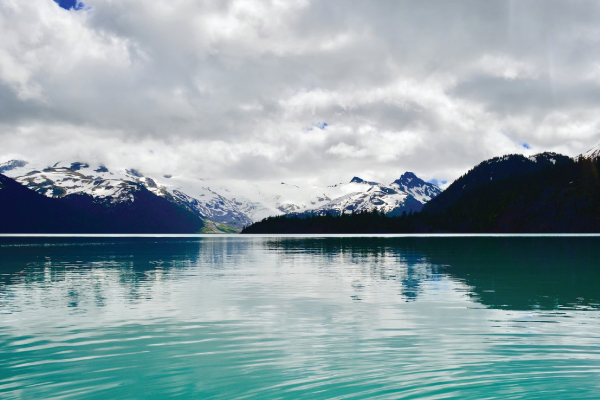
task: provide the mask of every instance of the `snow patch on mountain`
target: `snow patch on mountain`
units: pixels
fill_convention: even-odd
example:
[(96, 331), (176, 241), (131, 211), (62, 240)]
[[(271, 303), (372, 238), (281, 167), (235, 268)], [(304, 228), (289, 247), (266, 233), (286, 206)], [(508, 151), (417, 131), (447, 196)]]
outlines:
[(540, 160), (545, 160), (551, 162), (552, 164), (556, 164), (556, 158), (552, 156), (556, 154), (557, 153), (542, 153), (534, 155), (533, 155), (527, 158), (530, 160), (536, 163)]
[[(216, 197), (220, 195), (219, 201), (222, 201), (248, 217), (250, 221), (254, 222), (273, 215), (301, 212), (314, 209), (329, 202), (333, 199), (341, 196), (366, 190), (365, 185), (355, 183), (347, 184), (341, 184), (325, 188), (312, 185), (304, 187), (292, 184), (269, 182), (252, 182), (236, 180), (205, 180), (185, 178), (174, 176), (163, 183), (168, 190), (177, 190), (197, 199), (203, 203), (210, 203), (215, 201)], [(209, 214), (209, 218), (213, 219), (219, 216), (214, 214)], [(214, 210), (214, 206), (210, 206), (210, 210)], [(204, 212), (212, 212), (208, 210)]]
[(397, 180), (393, 182), (390, 186), (398, 190), (411, 195), (422, 204), (424, 204), (440, 194), (442, 190), (439, 187), (432, 183), (426, 182), (419, 178), (413, 172), (406, 172)]
[(126, 174), (116, 171), (112, 172), (100, 166), (91, 166), (87, 163), (75, 162), (59, 162), (51, 166), (45, 166), (27, 164), (4, 172), (4, 174), (14, 179), (33, 190), (48, 197), (62, 197), (73, 194), (88, 194), (95, 198), (115, 203), (133, 201), (133, 193), (139, 189), (137, 180), (129, 179)]
[[(315, 215), (325, 215), (329, 213), (333, 215), (348, 214), (354, 212), (370, 211), (375, 210), (388, 214), (394, 215), (398, 215), (403, 211), (417, 211), (422, 208), (422, 204), (418, 203), (412, 196), (406, 193), (397, 191), (387, 186), (376, 184), (370, 186), (365, 192), (354, 192), (337, 198), (313, 210), (306, 212)], [(407, 203), (409, 198), (413, 201), (408, 204)]]
[(592, 159), (596, 159), (600, 157), (600, 144), (599, 144), (585, 152), (578, 156), (578, 158)]

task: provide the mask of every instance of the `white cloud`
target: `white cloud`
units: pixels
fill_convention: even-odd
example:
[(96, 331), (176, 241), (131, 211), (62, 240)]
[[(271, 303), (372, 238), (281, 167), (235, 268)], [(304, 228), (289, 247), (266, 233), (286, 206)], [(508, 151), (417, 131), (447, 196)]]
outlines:
[(510, 80), (519, 79), (533, 79), (537, 78), (537, 73), (535, 66), (524, 61), (518, 60), (506, 55), (498, 54), (493, 55), (487, 54), (478, 59), (476, 73), (478, 68), (479, 69), (486, 74)]
[(349, 145), (342, 142), (330, 147), (326, 152), (326, 153), (338, 156), (342, 158), (363, 158), (368, 155), (365, 149), (360, 149), (354, 146)]

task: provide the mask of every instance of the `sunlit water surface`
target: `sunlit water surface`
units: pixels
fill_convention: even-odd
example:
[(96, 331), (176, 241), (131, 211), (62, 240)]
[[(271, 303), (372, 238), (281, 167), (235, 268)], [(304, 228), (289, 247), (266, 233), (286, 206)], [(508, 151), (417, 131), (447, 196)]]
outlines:
[(0, 238), (0, 399), (164, 399), (169, 397), (236, 399), (600, 399), (600, 238), (456, 238), (341, 238), (274, 238), (241, 236), (200, 238)]

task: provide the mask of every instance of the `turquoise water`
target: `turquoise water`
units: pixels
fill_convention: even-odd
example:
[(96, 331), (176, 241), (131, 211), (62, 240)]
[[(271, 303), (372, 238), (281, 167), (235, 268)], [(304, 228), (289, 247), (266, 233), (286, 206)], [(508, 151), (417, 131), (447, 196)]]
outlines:
[(283, 399), (600, 399), (600, 237), (420, 237), (346, 237), (312, 238), (235, 236), (202, 238), (134, 237), (38, 237), (0, 238), (0, 399), (162, 399), (166, 398)]

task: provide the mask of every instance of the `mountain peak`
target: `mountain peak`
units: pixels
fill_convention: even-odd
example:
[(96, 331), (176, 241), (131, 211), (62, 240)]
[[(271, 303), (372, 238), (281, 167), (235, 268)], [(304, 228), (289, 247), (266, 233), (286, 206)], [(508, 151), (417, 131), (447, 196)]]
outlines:
[(407, 171), (398, 179), (391, 184), (392, 187), (396, 187), (416, 198), (419, 201), (424, 204), (441, 193), (441, 189), (435, 185), (424, 181), (418, 177), (412, 172)]
[(396, 184), (400, 186), (406, 186), (410, 187), (423, 185), (427, 183), (416, 176), (413, 172), (408, 172), (408, 171), (403, 174), (402, 174), (400, 178), (393, 182), (392, 183), (392, 184)]
[(400, 183), (401, 182), (407, 184), (412, 182), (413, 181), (421, 181), (420, 178), (419, 178), (412, 172), (411, 172), (408, 171), (401, 175), (401, 176), (396, 182)]
[(350, 182), (351, 183), (362, 183), (372, 185), (378, 185), (378, 183), (376, 182), (368, 181), (364, 180), (359, 177), (355, 176), (355, 178), (354, 176)]

